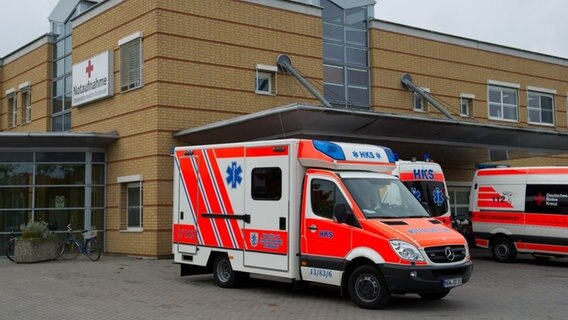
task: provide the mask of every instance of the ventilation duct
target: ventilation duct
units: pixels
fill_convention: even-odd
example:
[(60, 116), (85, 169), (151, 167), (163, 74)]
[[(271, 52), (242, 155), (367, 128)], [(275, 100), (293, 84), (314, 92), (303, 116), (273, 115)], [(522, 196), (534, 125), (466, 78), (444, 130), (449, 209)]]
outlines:
[(332, 106), (318, 91), (318, 90), (309, 83), (292, 65), (290, 58), (286, 55), (282, 54), (277, 57), (277, 64), (281, 71), (287, 72), (291, 74), (311, 93), (323, 104), (323, 106), (331, 108)]
[(414, 84), (410, 75), (405, 72), (401, 77), (401, 82), (405, 88), (419, 95), (439, 111), (445, 115), (448, 119), (455, 120), (449, 111), (438, 101), (430, 95), (430, 94)]

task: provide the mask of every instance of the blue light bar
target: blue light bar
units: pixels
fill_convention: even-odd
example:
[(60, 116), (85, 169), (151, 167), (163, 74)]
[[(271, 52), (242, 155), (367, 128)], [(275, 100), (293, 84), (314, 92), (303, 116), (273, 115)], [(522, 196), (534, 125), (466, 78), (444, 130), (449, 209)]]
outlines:
[(316, 150), (320, 151), (321, 152), (335, 160), (346, 160), (345, 155), (341, 147), (334, 143), (326, 141), (314, 140), (313, 139), (313, 144)]
[(395, 163), (398, 159), (399, 161), (399, 155), (394, 153), (393, 153), (392, 149), (385, 147), (383, 147), (390, 163)]

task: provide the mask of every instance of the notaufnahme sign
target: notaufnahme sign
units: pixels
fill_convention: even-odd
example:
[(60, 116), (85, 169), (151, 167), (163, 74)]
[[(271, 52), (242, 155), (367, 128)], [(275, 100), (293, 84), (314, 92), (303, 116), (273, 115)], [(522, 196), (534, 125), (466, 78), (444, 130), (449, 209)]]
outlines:
[(113, 60), (112, 51), (106, 51), (93, 57), (73, 65), (72, 72), (72, 106), (78, 106), (101, 99), (113, 96), (114, 92), (113, 81)]

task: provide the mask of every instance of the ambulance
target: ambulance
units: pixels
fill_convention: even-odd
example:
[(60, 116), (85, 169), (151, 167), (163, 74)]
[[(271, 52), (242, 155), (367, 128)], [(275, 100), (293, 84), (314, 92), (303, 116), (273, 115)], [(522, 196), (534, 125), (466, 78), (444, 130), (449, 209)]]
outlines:
[(490, 249), (493, 257), (496, 261), (503, 262), (513, 261), (518, 253), (529, 253), (538, 258), (548, 258), (556, 256), (568, 256), (568, 167), (518, 167), (516, 168), (499, 168), (478, 170), (475, 174), (471, 191), (470, 204), (475, 242), (478, 247)]
[(469, 280), (472, 272), (472, 263), (466, 242), (462, 235), (432, 218), (414, 197), (391, 172), (396, 167), (391, 149), (378, 146), (313, 140), (289, 139), (281, 140), (181, 147), (174, 149), (173, 251), (175, 262), (181, 265), (181, 276), (212, 273), (215, 281), (221, 288), (239, 287), (249, 276), (297, 284), (315, 283), (336, 286), (360, 307), (377, 309), (387, 305), (392, 294), (418, 293), (423, 299), (440, 299)]
[(401, 181), (427, 210), (431, 216), (435, 217), (447, 226), (451, 226), (452, 219), (450, 209), (449, 198), (446, 184), (444, 174), (440, 165), (434, 162), (426, 161), (414, 161), (398, 160), (392, 174), (398, 177)]

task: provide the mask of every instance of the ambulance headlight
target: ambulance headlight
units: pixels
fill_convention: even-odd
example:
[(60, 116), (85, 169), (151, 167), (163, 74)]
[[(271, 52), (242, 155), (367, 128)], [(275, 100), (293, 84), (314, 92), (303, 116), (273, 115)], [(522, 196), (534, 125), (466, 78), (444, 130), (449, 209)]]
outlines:
[(391, 240), (390, 242), (391, 246), (398, 255), (403, 259), (413, 261), (426, 261), (422, 255), (417, 248), (413, 245), (404, 241), (398, 240)]

